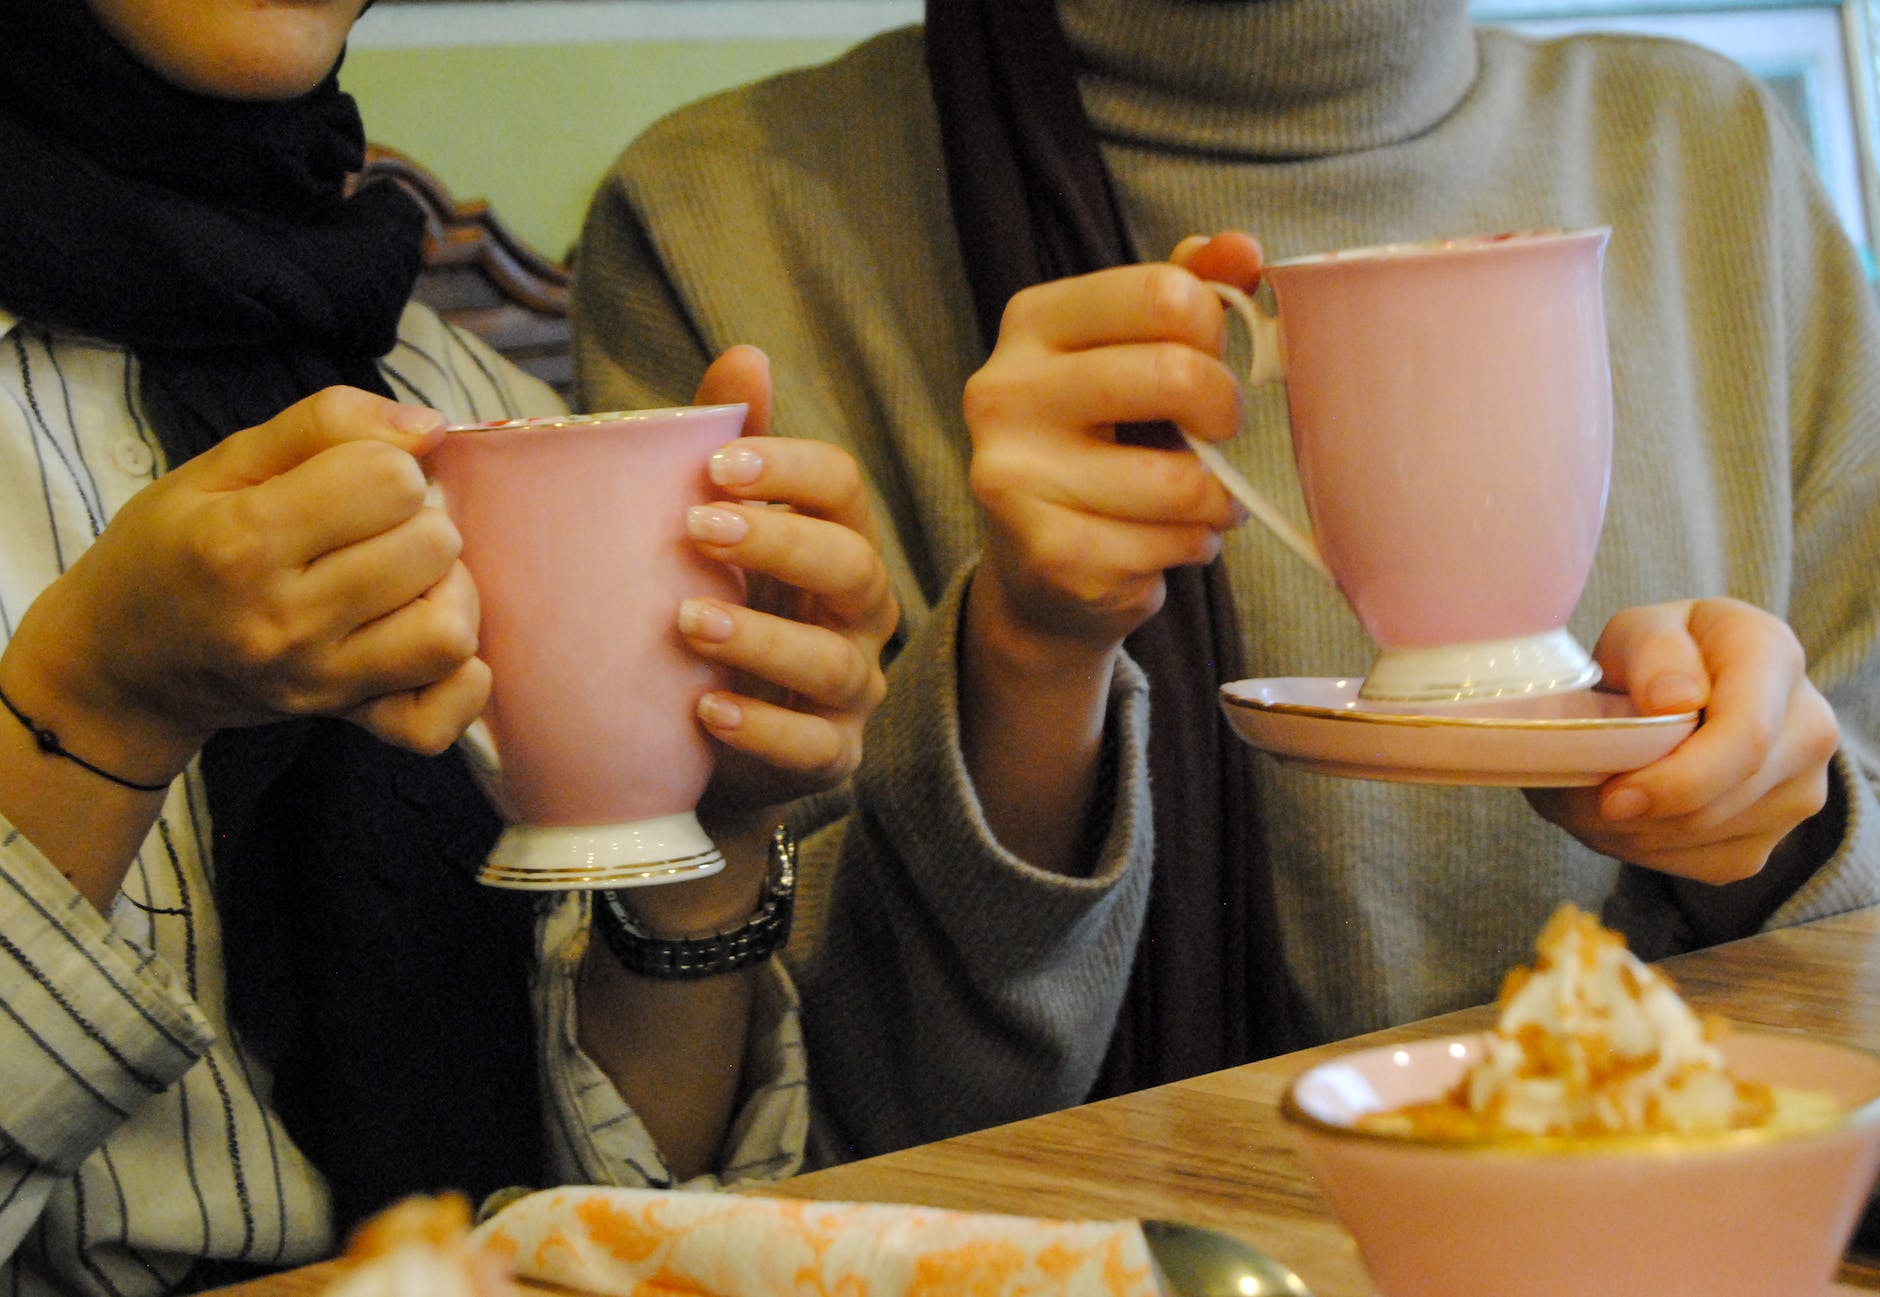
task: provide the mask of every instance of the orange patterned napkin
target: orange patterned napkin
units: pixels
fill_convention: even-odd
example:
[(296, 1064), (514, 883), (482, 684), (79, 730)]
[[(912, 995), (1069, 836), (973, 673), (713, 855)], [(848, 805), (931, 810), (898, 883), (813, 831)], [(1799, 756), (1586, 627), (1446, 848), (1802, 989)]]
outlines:
[(1161, 1292), (1143, 1233), (1136, 1222), (1064, 1222), (883, 1204), (855, 1204), (744, 1197), (730, 1194), (587, 1187), (541, 1191), (511, 1203), (473, 1233), (472, 1243), (506, 1261), (518, 1276), (611, 1297), (1157, 1297)]

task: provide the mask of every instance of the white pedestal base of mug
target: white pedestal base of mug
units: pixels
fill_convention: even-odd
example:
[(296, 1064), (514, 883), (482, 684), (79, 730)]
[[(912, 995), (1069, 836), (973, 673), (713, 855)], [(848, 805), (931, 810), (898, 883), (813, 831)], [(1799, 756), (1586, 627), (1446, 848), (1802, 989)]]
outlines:
[(1365, 700), (1416, 702), (1492, 701), (1568, 692), (1592, 687), (1601, 677), (1601, 669), (1565, 629), (1531, 636), (1430, 648), (1383, 649), (1364, 681), (1359, 694)]
[(584, 826), (507, 825), (478, 878), (490, 886), (529, 890), (562, 890), (643, 886), (706, 876), (724, 868), (724, 859), (691, 812), (620, 824)]

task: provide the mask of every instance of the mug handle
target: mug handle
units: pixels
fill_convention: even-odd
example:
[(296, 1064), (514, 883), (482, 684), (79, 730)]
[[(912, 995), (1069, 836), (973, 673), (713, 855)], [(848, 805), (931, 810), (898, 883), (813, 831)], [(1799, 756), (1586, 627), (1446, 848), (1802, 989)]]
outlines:
[[(1216, 446), (1181, 430), (1181, 435), (1203, 464), (1250, 514), (1286, 546), (1335, 586), (1336, 582), (1310, 534), (1295, 527), (1225, 459)], [(1245, 381), (1252, 387), (1282, 380), (1277, 319), (1258, 308), (1245, 292), (1231, 285), (1212, 281), (1203, 281), (1231, 311), (1240, 316), (1248, 332), (1250, 352), (1249, 370)]]

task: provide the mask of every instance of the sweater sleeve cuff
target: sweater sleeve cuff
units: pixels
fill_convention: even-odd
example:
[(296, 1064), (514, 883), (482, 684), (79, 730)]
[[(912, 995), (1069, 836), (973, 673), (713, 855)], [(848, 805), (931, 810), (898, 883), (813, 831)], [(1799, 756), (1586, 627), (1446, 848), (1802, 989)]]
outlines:
[(1098, 789), (1093, 803), (1107, 811), (1107, 824), (1093, 827), (1094, 857), (1079, 877), (1039, 870), (1005, 849), (992, 834), (965, 766), (959, 716), (958, 633), (970, 571), (961, 573), (907, 644), (895, 665), (887, 700), (871, 722), (857, 794), (877, 832), (893, 834), (893, 854), (901, 860), (925, 907), (949, 929), (974, 934), (960, 950), (977, 965), (974, 976), (1007, 976), (1061, 957), (1062, 935), (1117, 899), (1145, 887), (1153, 840), (1147, 769), (1148, 685), (1138, 666), (1125, 656), (1119, 659), (1112, 683), (1106, 728), (1108, 788)]
[(1845, 821), (1842, 838), (1827, 859), (1764, 923), (1765, 931), (1880, 903), (1880, 809), (1876, 797), (1876, 778), (1880, 776), (1880, 767), (1862, 760), (1845, 746), (1830, 762), (1829, 778), (1838, 784), (1833, 796), (1844, 799)]

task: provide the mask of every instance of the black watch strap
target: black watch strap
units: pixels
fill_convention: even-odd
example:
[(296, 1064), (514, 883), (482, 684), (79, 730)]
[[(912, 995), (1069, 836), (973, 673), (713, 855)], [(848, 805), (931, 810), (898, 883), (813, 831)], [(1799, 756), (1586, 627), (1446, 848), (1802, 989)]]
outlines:
[(758, 909), (739, 925), (716, 932), (676, 938), (655, 937), (644, 928), (625, 903), (622, 889), (602, 890), (595, 895), (594, 922), (613, 954), (628, 971), (647, 977), (680, 980), (710, 977), (735, 971), (762, 962), (784, 946), (790, 933), (796, 881), (797, 844), (786, 826), (779, 826), (772, 834), (767, 882)]

